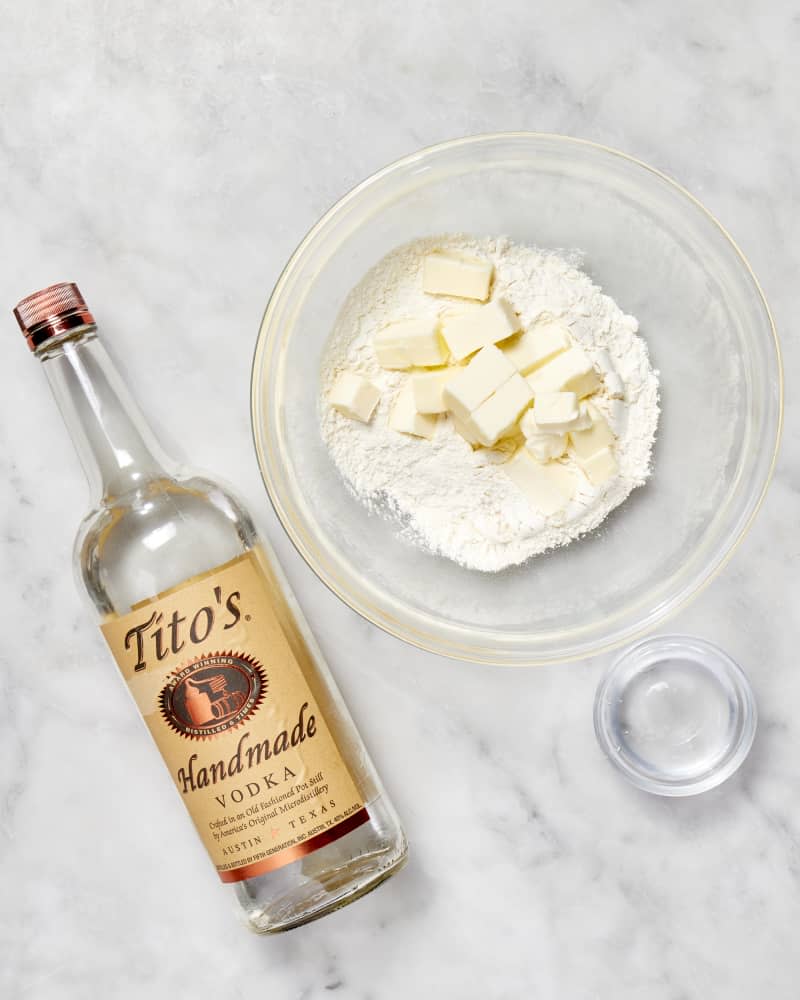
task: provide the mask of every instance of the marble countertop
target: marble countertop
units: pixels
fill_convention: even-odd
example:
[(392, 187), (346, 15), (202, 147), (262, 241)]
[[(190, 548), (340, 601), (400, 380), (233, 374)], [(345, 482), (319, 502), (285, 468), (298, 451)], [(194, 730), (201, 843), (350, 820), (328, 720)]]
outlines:
[[(550, 7), (511, 0), (480, 4), (284, 2), (42, 3), (9, 5), (0, 37), (2, 194), (0, 198), (0, 497), (0, 581), (0, 994), (10, 1000), (151, 997), (401, 1000), (408, 997), (664, 1000), (798, 996), (800, 905), (800, 684), (794, 604), (797, 599), (798, 416), (790, 381), (782, 457), (768, 499), (745, 543), (721, 576), (673, 625), (719, 642), (746, 667), (758, 696), (761, 724), (753, 754), (729, 784), (694, 800), (657, 800), (626, 786), (601, 757), (591, 727), (591, 698), (608, 658), (554, 668), (515, 671), (473, 668), (410, 649), (359, 619), (325, 589), (293, 551), (265, 500), (250, 444), (247, 387), (255, 331), (269, 290), (292, 248), (324, 209), (362, 177), (402, 154), (447, 137), (496, 129), (536, 129), (592, 138), (642, 157), (680, 180), (730, 228), (759, 274), (781, 330), (790, 380), (800, 360), (795, 324), (800, 253), (797, 226), (800, 20), (792, 3), (662, 4), (563, 2)], [(265, 940), (243, 931), (192, 833), (72, 581), (71, 544), (87, 502), (82, 476), (42, 376), (17, 332), (9, 310), (22, 295), (57, 280), (79, 281), (144, 408), (174, 449), (238, 484), (282, 559), (406, 826), (413, 852), (407, 869), (366, 899), (300, 931)]]

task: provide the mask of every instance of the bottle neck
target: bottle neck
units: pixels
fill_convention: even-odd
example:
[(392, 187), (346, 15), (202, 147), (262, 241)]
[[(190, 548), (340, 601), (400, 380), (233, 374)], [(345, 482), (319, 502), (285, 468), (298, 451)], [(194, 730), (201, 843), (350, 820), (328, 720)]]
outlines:
[(88, 480), (94, 501), (109, 500), (142, 488), (150, 481), (166, 477), (168, 462), (105, 349), (96, 336), (96, 327), (92, 325), (59, 341), (45, 343), (35, 352), (42, 362), (55, 398), (74, 443)]

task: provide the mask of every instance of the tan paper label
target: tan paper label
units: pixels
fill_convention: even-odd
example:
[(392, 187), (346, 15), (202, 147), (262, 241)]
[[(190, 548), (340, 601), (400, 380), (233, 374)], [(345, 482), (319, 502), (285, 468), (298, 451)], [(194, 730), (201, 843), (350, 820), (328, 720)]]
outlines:
[(104, 622), (101, 629), (223, 882), (235, 882), (279, 868), (346, 834), (369, 818), (361, 797), (272, 605), (269, 584), (253, 551), (140, 605), (125, 616)]

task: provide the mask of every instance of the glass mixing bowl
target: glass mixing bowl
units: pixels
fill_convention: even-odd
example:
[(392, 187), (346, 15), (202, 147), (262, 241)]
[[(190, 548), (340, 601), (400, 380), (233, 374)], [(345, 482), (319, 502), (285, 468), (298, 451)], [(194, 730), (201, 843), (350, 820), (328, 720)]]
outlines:
[[(317, 575), (354, 610), (394, 635), (423, 648), (462, 659), (489, 663), (534, 664), (590, 656), (644, 633), (693, 597), (721, 568), (748, 527), (763, 497), (776, 456), (782, 413), (782, 374), (777, 336), (764, 297), (744, 257), (721, 226), (692, 196), (654, 169), (612, 150), (564, 136), (517, 133), (470, 137), (420, 151), (378, 172), (345, 196), (310, 230), (281, 275), (264, 314), (253, 363), (252, 418), (257, 456), (272, 503), (290, 538)], [(522, 243), (584, 251), (586, 271), (626, 311), (638, 317), (655, 366), (660, 370), (662, 411), (651, 477), (591, 535), (497, 575), (471, 571), (418, 549), (399, 535), (397, 525), (369, 512), (348, 491), (322, 441), (318, 423), (319, 369), (324, 346), (345, 297), (366, 271), (395, 246), (420, 237), (453, 232), (507, 236)]]

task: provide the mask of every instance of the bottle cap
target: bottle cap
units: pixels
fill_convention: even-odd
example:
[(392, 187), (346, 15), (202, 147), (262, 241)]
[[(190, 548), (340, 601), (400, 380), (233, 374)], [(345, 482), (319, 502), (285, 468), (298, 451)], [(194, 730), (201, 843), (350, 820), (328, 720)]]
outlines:
[(21, 300), (14, 309), (14, 314), (31, 350), (35, 350), (45, 341), (63, 334), (82, 326), (94, 325), (95, 321), (75, 283), (59, 283), (36, 292)]

